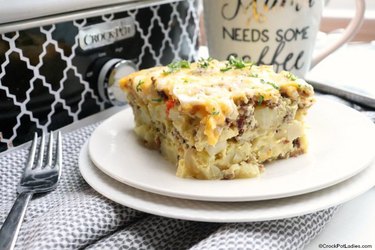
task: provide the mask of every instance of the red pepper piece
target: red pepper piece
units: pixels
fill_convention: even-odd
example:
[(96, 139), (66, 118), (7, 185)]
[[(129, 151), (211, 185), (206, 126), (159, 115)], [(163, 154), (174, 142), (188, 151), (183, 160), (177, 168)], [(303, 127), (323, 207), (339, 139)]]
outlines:
[(166, 103), (166, 111), (167, 117), (169, 117), (169, 113), (172, 108), (174, 107), (175, 103), (176, 102), (172, 99), (169, 99)]

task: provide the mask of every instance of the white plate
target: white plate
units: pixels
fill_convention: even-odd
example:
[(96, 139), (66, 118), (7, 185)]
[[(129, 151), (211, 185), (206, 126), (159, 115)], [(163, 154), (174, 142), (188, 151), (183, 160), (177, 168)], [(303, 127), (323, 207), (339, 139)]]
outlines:
[(130, 186), (150, 192), (173, 197), (198, 200), (221, 201), (247, 201), (272, 199), (293, 196), (318, 190), (338, 183), (351, 177), (367, 167), (374, 157), (375, 127), (370, 120), (358, 112), (345, 106), (323, 98), (318, 98), (317, 102), (309, 112), (307, 119), (310, 147), (308, 153), (295, 158), (277, 161), (266, 165), (265, 172), (258, 178), (223, 181), (217, 180), (213, 181), (189, 179), (183, 179), (175, 176), (176, 167), (168, 162), (156, 151), (145, 148), (138, 140), (133, 131), (133, 116), (130, 107), (116, 114), (105, 121), (93, 132), (89, 142), (89, 154), (91, 159), (99, 169), (113, 178)]
[(343, 203), (358, 196), (373, 187), (375, 183), (375, 163), (357, 175), (345, 181), (325, 189), (307, 194), (286, 198), (263, 201), (239, 202), (220, 202), (198, 201), (168, 197), (155, 194), (136, 189), (115, 180), (105, 174), (97, 168), (93, 164), (88, 155), (88, 147), (87, 143), (82, 148), (79, 159), (79, 167), (83, 177), (94, 189), (111, 200), (134, 209), (153, 214), (172, 218), (198, 221), (217, 222), (244, 222), (273, 220), (297, 216), (310, 213)]

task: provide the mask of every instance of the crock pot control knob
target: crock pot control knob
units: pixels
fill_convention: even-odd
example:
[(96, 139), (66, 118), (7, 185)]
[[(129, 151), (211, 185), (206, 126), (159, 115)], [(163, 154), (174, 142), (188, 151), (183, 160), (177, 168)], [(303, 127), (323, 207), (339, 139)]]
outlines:
[(99, 95), (102, 99), (107, 101), (114, 105), (118, 106), (126, 104), (126, 97), (124, 93), (119, 86), (119, 80), (129, 74), (137, 70), (137, 66), (131, 61), (122, 59), (114, 58), (115, 59), (110, 59), (106, 62), (104, 64), (101, 68), (97, 79), (98, 81), (98, 89)]

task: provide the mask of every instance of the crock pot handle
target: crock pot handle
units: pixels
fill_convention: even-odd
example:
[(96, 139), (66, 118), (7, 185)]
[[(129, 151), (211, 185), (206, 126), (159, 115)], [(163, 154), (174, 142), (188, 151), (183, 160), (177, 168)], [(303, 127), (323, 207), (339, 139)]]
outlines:
[(316, 55), (314, 57), (311, 64), (310, 69), (317, 65), (317, 64), (333, 52), (349, 41), (357, 34), (361, 27), (364, 19), (365, 7), (365, 1), (363, 0), (356, 0), (356, 10), (354, 18), (351, 21), (345, 29), (343, 33), (340, 38), (331, 44), (321, 51)]

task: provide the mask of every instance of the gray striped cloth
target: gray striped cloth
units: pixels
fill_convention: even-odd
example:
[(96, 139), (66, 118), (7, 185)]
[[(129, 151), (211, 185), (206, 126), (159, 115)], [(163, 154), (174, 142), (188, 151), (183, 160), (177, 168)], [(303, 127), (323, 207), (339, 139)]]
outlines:
[[(35, 198), (30, 203), (16, 245), (16, 249), (131, 249), (284, 249), (302, 249), (314, 238), (319, 234), (335, 213), (337, 206), (314, 213), (292, 218), (271, 221), (247, 223), (207, 223), (172, 219), (146, 214), (118, 204), (104, 197), (91, 188), (84, 180), (79, 172), (78, 163), (79, 152), (84, 143), (90, 136), (98, 124), (94, 124), (79, 129), (64, 135), (64, 159), (63, 174), (57, 190), (46, 195)], [(3, 223), (16, 197), (16, 187), (21, 176), (28, 152), (28, 148), (22, 148), (3, 154), (0, 158), (0, 226)], [(375, 119), (375, 112), (361, 110)]]

